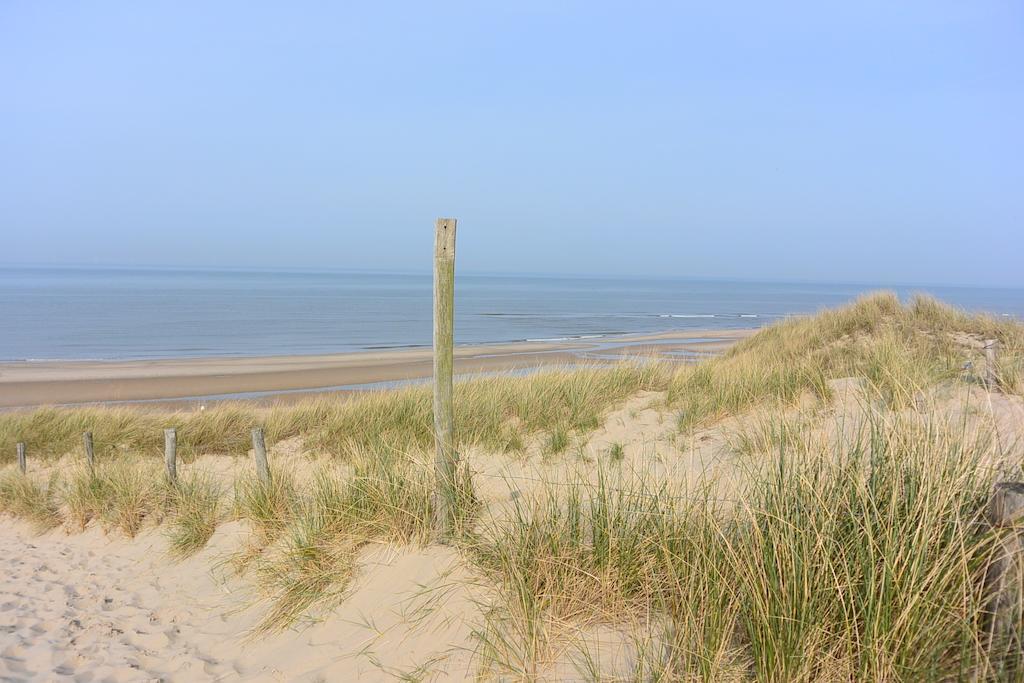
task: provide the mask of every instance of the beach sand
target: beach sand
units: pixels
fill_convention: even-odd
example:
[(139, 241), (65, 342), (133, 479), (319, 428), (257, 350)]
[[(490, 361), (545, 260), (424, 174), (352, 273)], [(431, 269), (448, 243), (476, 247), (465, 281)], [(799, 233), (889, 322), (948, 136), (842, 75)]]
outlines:
[[(439, 547), (403, 551), (378, 545), (360, 555), (361, 577), (345, 602), (344, 612), (327, 621), (255, 639), (246, 637), (262, 615), (249, 584), (220, 565), (224, 553), (249, 536), (238, 522), (222, 524), (206, 550), (178, 564), (168, 562), (163, 534), (154, 529), (133, 540), (104, 535), (97, 527), (71, 537), (58, 530), (38, 538), (16, 524), (5, 524), (0, 536), (0, 680), (79, 681), (294, 681), (385, 680), (390, 677), (381, 669), (412, 670), (428, 661), (448, 672), (447, 681), (470, 678), (469, 653), (455, 649), (468, 643), (473, 608), (464, 585), (456, 592), (445, 587), (462, 577), (455, 550)], [(431, 590), (444, 591), (444, 604), (421, 606), (431, 598)], [(387, 650), (383, 661), (373, 656), (376, 650)]]
[[(131, 401), (170, 401), (208, 397), (290, 400), (326, 389), (358, 389), (362, 385), (430, 378), (432, 370), (432, 351), (428, 348), (306, 356), (284, 356), (245, 358), (196, 358), (126, 361), (59, 361), (0, 363), (0, 408), (30, 407), (44, 405)], [(720, 351), (757, 330), (703, 330), (560, 342), (531, 342), (457, 347), (455, 372), (460, 374), (517, 370), (545, 365), (564, 365), (590, 361), (606, 361), (630, 355), (652, 355), (679, 360)]]

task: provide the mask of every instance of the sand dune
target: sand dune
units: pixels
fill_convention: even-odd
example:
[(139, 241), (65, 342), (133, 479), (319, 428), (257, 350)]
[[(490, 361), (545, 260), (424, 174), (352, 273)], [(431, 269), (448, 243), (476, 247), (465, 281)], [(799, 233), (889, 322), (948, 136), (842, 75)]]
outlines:
[[(455, 549), (438, 546), (397, 548), (373, 543), (359, 554), (356, 578), (337, 606), (282, 633), (255, 636), (254, 629), (267, 610), (250, 576), (238, 577), (228, 559), (253, 537), (244, 522), (224, 522), (202, 552), (180, 562), (170, 558), (163, 528), (149, 528), (133, 541), (91, 525), (84, 533), (68, 534), (61, 528), (38, 536), (22, 522), (6, 518), (0, 530), (0, 681), (324, 681), (416, 679), (438, 681), (472, 679), (476, 671), (474, 628), (480, 628), (488, 594)], [(625, 471), (675, 481), (729, 465), (720, 461), (734, 423), (697, 433), (688, 444), (680, 444), (666, 415), (652, 408), (663, 396), (645, 392), (609, 413), (584, 446), (587, 460), (602, 457), (611, 442), (624, 444)], [(478, 476), (478, 492), (490, 515), (499, 515), (515, 495), (529, 495), (529, 488), (577, 476), (580, 468), (536, 458), (526, 460), (469, 452)], [(1019, 397), (987, 394), (975, 388), (969, 401), (960, 396), (943, 400), (946, 412), (971, 403), (983, 409), (971, 419), (994, 427), (1014, 450), (1024, 405)], [(591, 648), (603, 647), (609, 670), (631, 656), (621, 633), (612, 630), (580, 634)], [(835, 414), (849, 416), (830, 424), (851, 424), (866, 405), (855, 383), (837, 380)], [(191, 466), (229, 481), (248, 465), (248, 459), (206, 455)], [(565, 651), (546, 670), (550, 679), (573, 680), (579, 674)]]
[[(60, 529), (36, 536), (23, 522), (7, 519), (0, 530), (0, 681), (228, 681), (469, 680), (477, 673), (475, 629), (480, 628), (490, 595), (457, 550), (443, 546), (405, 547), (371, 544), (358, 554), (356, 577), (338, 604), (282, 633), (255, 636), (254, 629), (267, 611), (251, 576), (238, 577), (228, 559), (253, 537), (244, 522), (223, 522), (203, 551), (181, 562), (171, 559), (162, 527), (149, 528), (132, 541), (92, 524), (84, 533), (68, 534)], [(729, 433), (742, 426), (730, 420), (680, 443), (668, 415), (655, 409), (665, 397), (643, 392), (607, 414), (603, 425), (589, 436), (580, 461), (511, 458), (473, 451), (467, 453), (478, 476), (478, 493), (490, 515), (501, 515), (513, 498), (544, 482), (556, 484), (579, 474), (579, 464), (605, 456), (610, 443), (623, 444), (624, 473), (678, 482), (711, 470), (727, 476)], [(585, 640), (587, 648), (600, 656), (606, 671), (618, 670), (635, 655), (624, 634), (610, 627), (569, 635), (545, 669), (545, 680), (577, 680), (580, 674), (572, 659), (573, 638)], [(944, 413), (956, 414), (958, 406), (975, 405), (969, 421), (995, 427), (1011, 449), (1016, 449), (1024, 402), (1020, 397), (995, 395), (973, 388), (966, 393), (939, 399)], [(823, 429), (856, 422), (867, 404), (855, 381), (837, 380), (835, 401)], [(190, 465), (229, 481), (249, 464), (248, 459), (209, 455)]]
[[(223, 522), (203, 551), (181, 562), (170, 558), (163, 527), (149, 528), (132, 540), (115, 531), (104, 533), (94, 521), (85, 532), (68, 534), (60, 528), (38, 536), (23, 522), (7, 519), (0, 534), (0, 681), (325, 681), (418, 679), (436, 681), (473, 679), (479, 664), (473, 630), (481, 627), (489, 594), (456, 549), (438, 546), (396, 548), (374, 543), (359, 553), (357, 575), (341, 601), (318, 621), (306, 621), (283, 633), (255, 636), (253, 631), (267, 611), (251, 575), (237, 576), (228, 560), (253, 537), (244, 522)], [(609, 443), (622, 442), (628, 460), (640, 470), (677, 480), (704, 469), (722, 439), (681, 451), (672, 436), (673, 422), (651, 407), (665, 398), (662, 394), (643, 392), (616, 408), (583, 446), (588, 460), (605, 457)], [(472, 449), (466, 453), (478, 475), (478, 493), (490, 517), (502, 515), (516, 495), (525, 495), (545, 482), (566, 481), (580, 475), (580, 460), (549, 461), (537, 453), (527, 458), (510, 458)], [(190, 471), (204, 471), (227, 485), (252, 465), (249, 459), (206, 454), (187, 466)], [(309, 476), (320, 464), (292, 451), (290, 444), (275, 444), (271, 453), (276, 465)], [(568, 657), (550, 663), (549, 675), (555, 679), (571, 679), (578, 673)], [(590, 647), (604, 637), (612, 659), (622, 656), (619, 634), (586, 634)], [(36, 470), (43, 477), (73, 466), (70, 456)]]

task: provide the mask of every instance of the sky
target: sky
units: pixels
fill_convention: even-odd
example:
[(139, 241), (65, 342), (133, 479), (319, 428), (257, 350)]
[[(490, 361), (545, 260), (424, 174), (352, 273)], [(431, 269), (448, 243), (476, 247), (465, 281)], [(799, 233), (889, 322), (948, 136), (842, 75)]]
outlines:
[(430, 271), (434, 218), (458, 218), (459, 271), (1024, 286), (1024, 3), (1015, 1), (751, 2), (366, 2), (75, 2), (1, 0), (0, 5), (0, 263)]

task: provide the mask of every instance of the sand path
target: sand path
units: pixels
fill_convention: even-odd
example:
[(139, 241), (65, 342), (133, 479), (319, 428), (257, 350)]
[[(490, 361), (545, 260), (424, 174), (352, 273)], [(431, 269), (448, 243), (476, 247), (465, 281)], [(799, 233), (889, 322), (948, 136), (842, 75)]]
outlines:
[(155, 575), (139, 576), (137, 559), (97, 542), (96, 550), (51, 538), (36, 541), (6, 530), (0, 537), (0, 641), (0, 674), (6, 680), (134, 681), (173, 678), (184, 680), (222, 680), (235, 671), (232, 663), (215, 658), (203, 647), (204, 634), (181, 622), (179, 612), (165, 603), (166, 583)]
[(246, 638), (262, 613), (253, 603), (245, 580), (225, 578), (217, 560), (244, 533), (238, 524), (224, 524), (205, 551), (178, 564), (167, 558), (163, 537), (155, 530), (133, 541), (107, 537), (96, 528), (71, 537), (58, 530), (36, 538), (22, 525), (6, 520), (0, 532), (0, 681), (293, 681), (392, 680), (416, 671), (426, 680), (463, 680), (469, 673), (470, 618), (474, 606), (452, 574), (459, 569), (452, 552), (439, 548), (396, 551), (379, 546), (363, 554), (361, 572), (343, 605), (326, 620), (283, 633), (254, 639)]

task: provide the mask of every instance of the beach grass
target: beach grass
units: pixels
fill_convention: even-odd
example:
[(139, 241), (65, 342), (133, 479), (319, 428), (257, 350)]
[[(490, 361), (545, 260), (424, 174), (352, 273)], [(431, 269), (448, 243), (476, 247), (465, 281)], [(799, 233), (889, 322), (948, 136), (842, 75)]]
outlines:
[[(723, 356), (678, 371), (668, 385), (668, 403), (678, 411), (680, 428), (686, 431), (761, 406), (775, 407), (791, 405), (802, 399), (822, 403), (832, 399), (831, 380), (849, 377), (865, 378), (873, 395), (895, 409), (909, 404), (921, 390), (941, 381), (959, 379), (980, 383), (983, 364), (982, 340), (994, 339), (1000, 342), (1004, 389), (1019, 390), (1021, 360), (1024, 356), (1024, 327), (1017, 322), (966, 313), (925, 296), (918, 296), (904, 306), (894, 294), (879, 293), (862, 297), (850, 305), (805, 318), (789, 319), (765, 328), (729, 349)], [(974, 369), (970, 373), (964, 370), (965, 361)]]
[(261, 545), (269, 544), (277, 537), (292, 518), (298, 503), (297, 487), (294, 474), (289, 467), (277, 467), (270, 483), (262, 481), (254, 471), (242, 475), (235, 483), (233, 502), (235, 518), (248, 521), (253, 528)]
[(107, 531), (116, 530), (131, 538), (137, 535), (146, 523), (169, 523), (167, 534), (172, 555), (184, 557), (203, 547), (214, 531), (220, 519), (224, 498), (220, 485), (204, 473), (187, 473), (174, 485), (170, 484), (160, 466), (149, 458), (126, 456), (119, 459), (102, 463), (93, 470), (81, 465), (57, 480), (57, 496), (61, 504), (65, 525), (69, 530), (82, 531), (94, 519)]
[[(0, 462), (12, 461), (16, 441), (31, 443), (31, 457), (45, 460), (79, 452), (82, 432), (93, 431), (98, 458), (116, 458), (125, 453), (158, 456), (163, 450), (163, 428), (177, 428), (179, 457), (187, 462), (202, 454), (244, 455), (250, 447), (250, 428), (262, 425), (270, 442), (300, 437), (308, 450), (344, 459), (387, 448), (426, 449), (433, 446), (431, 388), (415, 386), (388, 391), (369, 392), (355, 397), (320, 397), (292, 405), (266, 408), (242, 403), (221, 403), (203, 411), (177, 412), (119, 407), (46, 408), (0, 414)], [(458, 444), (476, 445), (502, 452), (522, 451), (527, 436), (555, 433), (567, 436), (596, 428), (606, 409), (640, 390), (664, 388), (671, 368), (643, 362), (625, 362), (609, 369), (601, 367), (544, 371), (523, 377), (507, 375), (457, 382), (455, 401)]]
[(978, 638), (984, 614), (980, 572), (991, 549), (991, 537), (979, 531), (978, 522), (992, 483), (992, 472), (983, 466), (996, 453), (991, 437), (966, 434), (961, 426), (920, 419), (872, 417), (854, 437), (841, 445), (815, 439), (796, 449), (784, 450), (746, 479), (751, 483), (744, 495), (733, 565), (741, 604), (740, 623), (757, 679), (816, 680), (827, 679), (888, 680), (958, 678), (988, 666)]
[(199, 473), (184, 477), (171, 491), (170, 508), (170, 519), (167, 532), (168, 543), (171, 554), (181, 559), (193, 554), (204, 548), (215, 531), (224, 511), (224, 493), (219, 483), (207, 474)]
[[(430, 542), (434, 488), (432, 466), (428, 459), (396, 449), (364, 454), (348, 473), (327, 467), (319, 469), (305, 493), (296, 499), (288, 524), (278, 531), (278, 542), (260, 557), (257, 570), (271, 607), (257, 628), (261, 631), (274, 631), (290, 626), (312, 608), (330, 606), (343, 596), (352, 577), (358, 551), (370, 543), (422, 546)], [(463, 537), (472, 526), (478, 503), (473, 494), (468, 470), (460, 468), (454, 500), (455, 539)]]
[(34, 530), (41, 533), (57, 526), (61, 523), (59, 507), (52, 480), (43, 482), (36, 476), (23, 474), (14, 467), (7, 467), (0, 474), (0, 512), (26, 520)]
[(645, 678), (657, 669), (660, 680), (748, 680), (771, 681), (954, 679), (989, 669), (988, 656), (978, 637), (985, 616), (980, 581), (993, 538), (977, 526), (994, 475), (983, 465), (997, 453), (991, 435), (966, 434), (961, 426), (918, 416), (894, 419), (875, 413), (844, 441), (819, 435), (791, 449), (782, 445), (752, 464), (739, 495), (727, 496), (711, 482), (685, 492), (637, 479), (613, 486), (607, 475), (543, 487), (536, 496), (518, 501), (514, 513), (483, 529), (468, 554), (501, 593), (481, 633), (483, 658), (493, 676), (533, 677), (548, 664), (567, 625), (658, 623), (662, 628), (647, 649), (657, 660), (638, 660)]
[(82, 464), (71, 471), (65, 483), (63, 496), (66, 519), (66, 525), (70, 530), (83, 531), (93, 519), (98, 519), (106, 507), (108, 484), (105, 478), (95, 476), (95, 473)]

